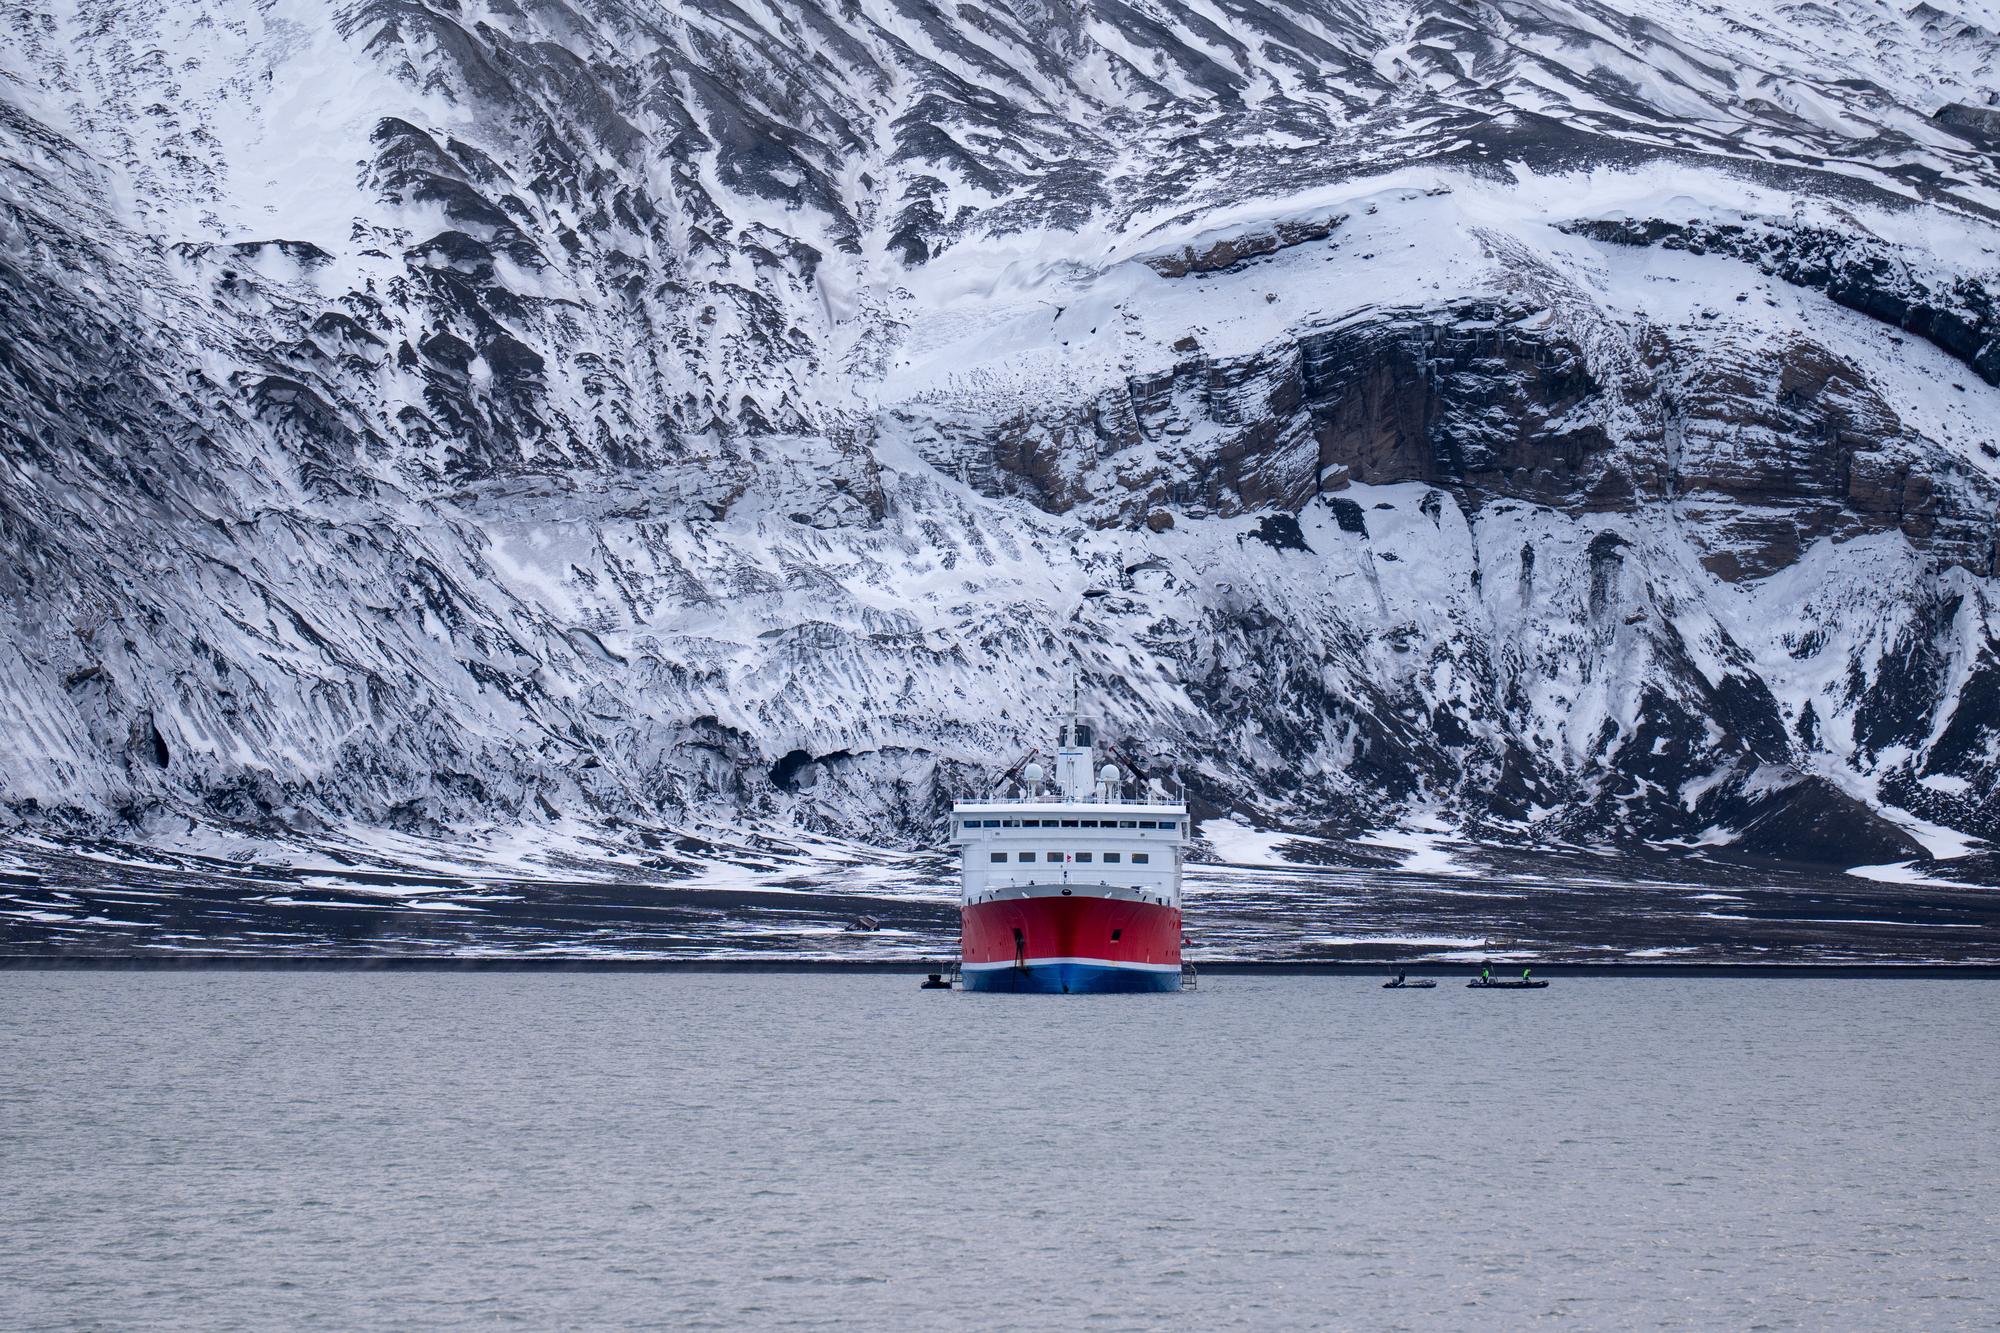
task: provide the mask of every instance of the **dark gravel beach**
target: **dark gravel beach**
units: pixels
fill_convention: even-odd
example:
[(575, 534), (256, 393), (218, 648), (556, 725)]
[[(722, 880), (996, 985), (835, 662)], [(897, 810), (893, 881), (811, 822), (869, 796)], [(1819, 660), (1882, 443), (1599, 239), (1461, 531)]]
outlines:
[[(0, 870), (0, 953), (17, 956), (189, 956), (699, 958), (918, 961), (956, 953), (958, 921), (952, 866), (937, 857), (884, 855), (869, 863), (762, 854), (634, 880), (394, 873), (342, 865), (246, 867), (112, 846), (53, 848), (15, 843)], [(1189, 865), (1187, 887), (1188, 956), (1198, 963), (1231, 960), (1446, 963), (1491, 955), (1583, 963), (2000, 963), (2000, 890), (1942, 881), (1884, 882), (1841, 873), (1593, 855), (1459, 849), (1446, 874), (1364, 865)]]

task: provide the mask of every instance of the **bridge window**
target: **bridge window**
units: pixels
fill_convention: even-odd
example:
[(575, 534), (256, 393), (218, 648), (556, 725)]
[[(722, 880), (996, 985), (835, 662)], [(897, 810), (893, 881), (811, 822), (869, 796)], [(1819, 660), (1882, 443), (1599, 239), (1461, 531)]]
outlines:
[(1033, 862), (1036, 854), (1031, 851), (1022, 851), (1017, 854), (1017, 861), (1022, 863)]
[(1013, 819), (1006, 819), (1002, 821), (1002, 827), (1010, 828), (1018, 826), (1018, 821)]
[(1137, 820), (1126, 819), (1119, 821), (1119, 827), (1124, 828), (1133, 828), (1137, 827)]
[(1021, 821), (1021, 826), (1028, 828), (1038, 828), (1042, 826), (1042, 821), (1038, 819), (1025, 819)]
[(1075, 860), (1078, 864), (1089, 863), (1093, 860), (1093, 854), (1089, 852), (1077, 852), (1075, 855)]
[(1063, 853), (1055, 851), (1050, 851), (1045, 853), (1045, 861), (1052, 863), (1060, 863), (1063, 858)]
[(1148, 853), (1136, 852), (1132, 854), (1132, 863), (1136, 865), (1145, 864), (1149, 864), (1150, 858)]
[(1121, 853), (1115, 852), (1106, 852), (1103, 856), (1103, 861), (1107, 864), (1116, 864), (1121, 862)]
[(1060, 826), (1066, 828), (1073, 828), (1078, 826), (1078, 821), (1074, 819), (1065, 819), (1060, 822)]
[(1004, 863), (1008, 860), (1006, 852), (995, 852), (990, 854), (990, 861), (993, 863)]
[(982, 827), (989, 828), (997, 828), (1001, 826), (1001, 821), (997, 819), (989, 819), (982, 821)]
[(1142, 829), (1153, 829), (1157, 826), (1155, 821), (1146, 820), (1137, 821), (1137, 826)]

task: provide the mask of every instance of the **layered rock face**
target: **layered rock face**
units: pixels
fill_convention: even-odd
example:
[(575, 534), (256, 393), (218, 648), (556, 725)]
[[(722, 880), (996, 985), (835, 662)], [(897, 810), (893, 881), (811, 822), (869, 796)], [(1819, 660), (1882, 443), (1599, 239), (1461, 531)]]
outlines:
[(709, 819), (789, 822), (892, 842), (929, 839), (941, 804), (1042, 738), (1074, 670), (1139, 763), (1174, 767), (1204, 805), (1291, 828), (1346, 830), (1441, 817), (1483, 837), (1864, 863), (1952, 853), (2000, 832), (2000, 177), (1987, 98), (2000, 45), (1970, 11), (1617, 3), (1380, 6), (1128, 3), (662, 5), (625, 0), (358, 0), (347, 5), (93, 2), (0, 15), (1, 806), (16, 827), (114, 828), (165, 841), (214, 825), (316, 840), (375, 825), (440, 836), (584, 823), (643, 837)]

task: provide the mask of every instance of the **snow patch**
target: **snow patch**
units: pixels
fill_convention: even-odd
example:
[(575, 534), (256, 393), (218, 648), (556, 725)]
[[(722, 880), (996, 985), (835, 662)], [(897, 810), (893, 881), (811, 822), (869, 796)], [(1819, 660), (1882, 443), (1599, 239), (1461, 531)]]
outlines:
[(1296, 868), (1296, 864), (1280, 854), (1278, 848), (1295, 840), (1293, 836), (1279, 832), (1255, 829), (1233, 818), (1215, 818), (1201, 821), (1198, 827), (1200, 838), (1208, 842), (1222, 860), (1232, 865)]
[(1395, 868), (1397, 872), (1452, 876), (1475, 876), (1482, 872), (1458, 859), (1453, 850), (1468, 846), (1462, 838), (1437, 826), (1378, 830), (1354, 839), (1358, 844), (1393, 849), (1406, 853), (1405, 859)]

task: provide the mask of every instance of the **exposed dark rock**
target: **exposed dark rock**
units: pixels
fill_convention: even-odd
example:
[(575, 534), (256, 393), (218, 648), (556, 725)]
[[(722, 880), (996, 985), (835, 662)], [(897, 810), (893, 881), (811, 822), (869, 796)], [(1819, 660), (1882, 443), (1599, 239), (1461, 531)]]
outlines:
[(1304, 538), (1297, 519), (1288, 515), (1268, 515), (1260, 519), (1258, 526), (1247, 535), (1266, 544), (1277, 550), (1293, 550), (1310, 553), (1311, 549)]
[(462, 339), (447, 331), (440, 330), (424, 340), (420, 346), (421, 353), (432, 361), (448, 367), (454, 371), (462, 373), (468, 369), (475, 355), (474, 349)]
[(1341, 531), (1366, 536), (1367, 530), (1364, 512), (1356, 502), (1336, 496), (1326, 497), (1326, 504), (1335, 516), (1337, 525)]
[(1776, 792), (1751, 801), (1741, 839), (1732, 849), (1739, 854), (1764, 857), (1774, 860), (1837, 865), (1879, 864), (1899, 861), (1928, 859), (1922, 845), (1857, 801), (1818, 778), (1805, 778)]
[(1857, 236), (1811, 227), (1623, 219), (1572, 223), (1567, 230), (1599, 240), (1628, 245), (1653, 245), (1699, 254), (1718, 253), (1741, 259), (1791, 284), (1820, 291), (1839, 304), (1922, 337), (1964, 363), (1989, 384), (2000, 384), (2000, 333), (1992, 291), (1983, 284), (1961, 278), (1943, 284), (1921, 273), (1906, 254)]
[(1933, 121), (1990, 150), (2000, 150), (2000, 107), (1971, 105), (1966, 103), (1950, 103), (1933, 113)]
[(1173, 278), (1238, 269), (1250, 261), (1292, 247), (1325, 239), (1346, 220), (1345, 214), (1326, 218), (1280, 222), (1261, 228), (1184, 247), (1175, 253), (1147, 256), (1141, 261), (1163, 276)]

